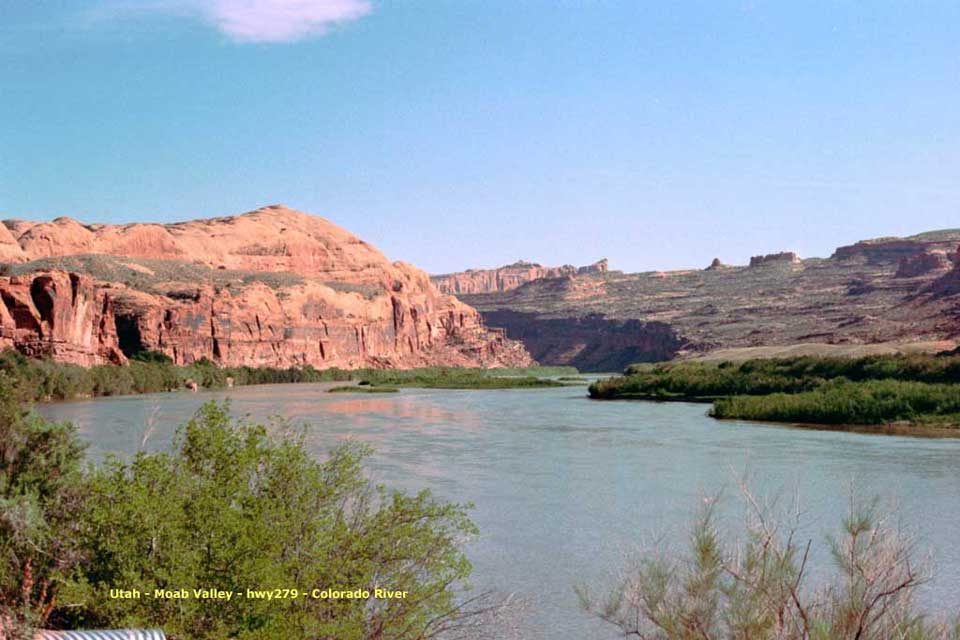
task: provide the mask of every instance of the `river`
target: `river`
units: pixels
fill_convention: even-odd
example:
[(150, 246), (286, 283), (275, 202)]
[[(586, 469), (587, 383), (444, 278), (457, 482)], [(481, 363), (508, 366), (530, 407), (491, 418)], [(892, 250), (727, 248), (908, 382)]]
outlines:
[(145, 395), (47, 404), (39, 408), (49, 418), (73, 421), (95, 457), (168, 447), (174, 429), (207, 400), (230, 398), (234, 414), (264, 419), (275, 414), (308, 426), (307, 445), (319, 455), (346, 438), (357, 438), (377, 450), (367, 468), (376, 481), (410, 490), (429, 488), (444, 499), (473, 502), (481, 536), (468, 547), (476, 587), (515, 593), (529, 602), (522, 625), (527, 638), (615, 638), (610, 629), (579, 612), (572, 585), (582, 582), (596, 586), (611, 584), (624, 556), (655, 537), (682, 542), (685, 527), (704, 495), (723, 490), (721, 526), (734, 526), (743, 519), (735, 480), (747, 473), (760, 495), (799, 496), (806, 525), (802, 533), (815, 540), (814, 564), (822, 570), (827, 564), (822, 535), (835, 530), (848, 507), (852, 486), (860, 496), (879, 494), (895, 502), (902, 521), (919, 532), (924, 547), (932, 550), (937, 575), (921, 594), (923, 604), (944, 612), (960, 605), (960, 440), (940, 440), (821, 431), (738, 422), (718, 422), (706, 416), (706, 405), (680, 403), (606, 402), (587, 400), (584, 387), (523, 390), (467, 391), (404, 389), (400, 393), (374, 395), (326, 394), (327, 384), (248, 387), (212, 392)]

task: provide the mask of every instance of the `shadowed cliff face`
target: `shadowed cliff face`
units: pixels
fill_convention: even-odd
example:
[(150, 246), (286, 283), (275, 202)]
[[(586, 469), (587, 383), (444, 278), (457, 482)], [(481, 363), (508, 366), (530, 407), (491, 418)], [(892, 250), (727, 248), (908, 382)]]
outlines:
[(594, 314), (583, 317), (555, 318), (541, 318), (532, 313), (524, 313), (507, 310), (495, 310), (482, 313), (488, 325), (504, 328), (508, 337), (520, 341), (539, 363), (546, 365), (571, 365), (584, 372), (603, 372), (618, 371), (633, 363), (670, 360), (686, 344), (669, 325), (658, 322), (642, 322), (634, 319), (624, 320), (607, 319), (602, 314)]
[(0, 343), (33, 355), (45, 355), (83, 365), (120, 361), (144, 349), (164, 352), (180, 364), (206, 357), (222, 364), (283, 367), (308, 364), (318, 367), (525, 366), (533, 362), (521, 344), (507, 339), (502, 331), (487, 329), (475, 309), (437, 290), (425, 273), (405, 263), (392, 263), (378, 250), (328, 221), (281, 207), (271, 207), (239, 216), (164, 225), (85, 225), (64, 217), (50, 223), (4, 222), (8, 237), (0, 235), (11, 277), (0, 277)]

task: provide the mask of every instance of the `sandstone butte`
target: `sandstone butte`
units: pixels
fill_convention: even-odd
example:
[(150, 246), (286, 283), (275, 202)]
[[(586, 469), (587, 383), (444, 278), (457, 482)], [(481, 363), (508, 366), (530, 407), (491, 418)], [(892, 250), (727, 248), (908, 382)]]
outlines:
[(137, 351), (163, 351), (179, 364), (207, 358), (224, 365), (406, 368), (439, 365), (492, 367), (529, 365), (534, 362), (521, 344), (486, 326), (475, 309), (436, 288), (426, 273), (406, 263), (389, 261), (379, 250), (329, 221), (278, 205), (239, 215), (169, 224), (85, 224), (63, 216), (50, 222), (7, 220), (0, 227), (0, 298), (0, 347), (86, 366), (110, 362), (121, 364)]

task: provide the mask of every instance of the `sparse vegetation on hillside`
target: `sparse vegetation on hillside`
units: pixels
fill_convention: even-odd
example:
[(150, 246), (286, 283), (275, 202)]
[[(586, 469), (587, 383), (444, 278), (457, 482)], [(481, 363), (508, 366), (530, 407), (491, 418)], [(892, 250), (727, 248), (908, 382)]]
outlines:
[(38, 270), (55, 269), (85, 274), (102, 281), (123, 283), (134, 289), (151, 293), (166, 293), (168, 289), (157, 286), (166, 283), (188, 283), (221, 287), (241, 286), (259, 282), (275, 289), (302, 284), (305, 280), (301, 275), (285, 272), (275, 272), (217, 269), (195, 262), (124, 257), (98, 254), (80, 254), (67, 256), (43, 258), (10, 266), (9, 275), (29, 274)]

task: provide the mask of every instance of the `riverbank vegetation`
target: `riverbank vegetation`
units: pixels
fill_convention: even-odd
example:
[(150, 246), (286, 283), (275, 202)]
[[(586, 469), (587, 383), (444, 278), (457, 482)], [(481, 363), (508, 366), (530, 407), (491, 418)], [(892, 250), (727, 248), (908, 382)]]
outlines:
[(630, 366), (623, 376), (598, 381), (589, 387), (590, 396), (599, 399), (639, 399), (713, 402), (712, 416), (718, 417), (783, 422), (840, 425), (875, 425), (902, 423), (919, 426), (957, 427), (960, 423), (960, 356), (955, 354), (935, 355), (912, 354), (876, 356), (852, 359), (807, 357), (745, 361), (741, 363), (688, 362)]
[(540, 368), (499, 370), (471, 369), (447, 367), (432, 367), (407, 370), (367, 370), (359, 374), (361, 384), (366, 383), (373, 386), (413, 387), (443, 389), (500, 389), (554, 387), (566, 386), (563, 382), (544, 376), (554, 375), (554, 368)]
[(281, 369), (268, 367), (222, 367), (205, 358), (188, 365), (176, 365), (166, 355), (156, 352), (143, 352), (132, 358), (127, 366), (100, 365), (87, 368), (45, 359), (29, 358), (12, 349), (0, 351), (0, 372), (14, 380), (31, 401), (38, 401), (164, 392), (184, 389), (190, 386), (213, 389), (236, 385), (365, 381), (374, 386), (401, 386), (438, 388), (489, 389), (551, 387), (563, 384), (546, 378), (577, 373), (573, 367), (546, 367), (483, 369), (436, 367), (409, 370), (345, 369), (317, 369), (309, 365)]
[[(208, 403), (180, 429), (170, 451), (138, 454), (130, 461), (113, 458), (90, 470), (72, 426), (49, 423), (23, 409), (24, 395), (14, 382), (0, 373), (0, 576), (0, 637), (33, 639), (35, 629), (163, 627), (171, 637), (204, 640), (240, 637), (267, 640), (306, 637), (410, 640), (445, 637), (481, 616), (495, 617), (498, 606), (482, 600), (464, 606), (464, 581), (472, 570), (461, 546), (477, 532), (465, 505), (438, 501), (427, 491), (411, 495), (371, 484), (362, 470), (369, 449), (355, 443), (342, 445), (319, 463), (303, 448), (303, 435), (280, 423), (267, 427), (231, 419), (225, 405)], [(376, 589), (405, 594), (403, 598), (364, 595), (343, 599), (315, 596), (308, 591), (328, 587), (374, 594)], [(248, 589), (263, 593), (290, 590), (274, 599), (248, 594)], [(212, 589), (204, 598), (193, 590)]]
[(395, 387), (386, 387), (367, 385), (346, 385), (333, 387), (327, 390), (328, 393), (365, 393), (369, 394), (374, 393), (394, 393), (399, 392), (399, 389)]
[[(934, 620), (915, 604), (916, 591), (931, 577), (931, 566), (918, 556), (917, 541), (893, 518), (878, 508), (876, 501), (865, 503), (852, 498), (850, 511), (836, 533), (826, 539), (827, 553), (817, 553), (800, 520), (803, 511), (795, 504), (782, 517), (774, 506), (743, 489), (748, 516), (740, 536), (724, 536), (716, 518), (716, 498), (707, 498), (687, 536), (689, 550), (656, 548), (624, 566), (617, 584), (604, 596), (597, 596), (582, 584), (577, 589), (583, 610), (614, 626), (623, 637), (687, 640), (693, 638), (712, 640), (889, 640), (895, 638), (918, 640), (960, 640), (960, 620)], [(833, 571), (811, 566), (811, 557), (831, 557)]]

